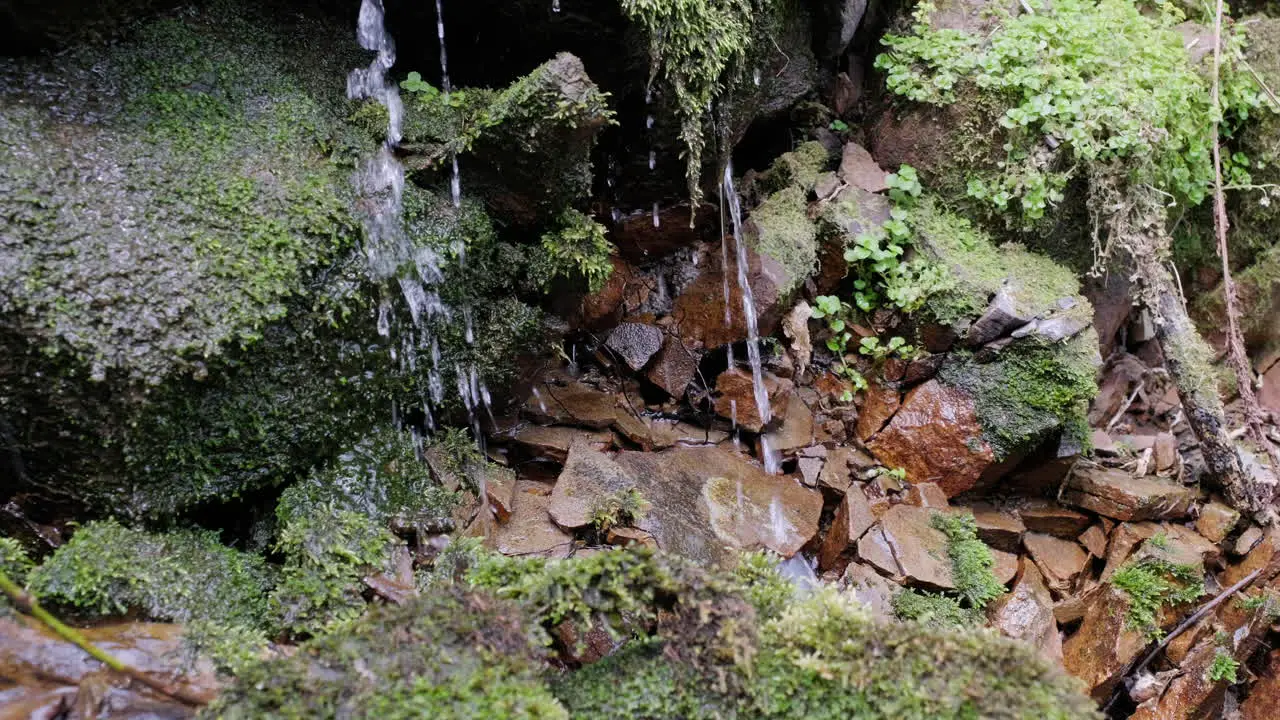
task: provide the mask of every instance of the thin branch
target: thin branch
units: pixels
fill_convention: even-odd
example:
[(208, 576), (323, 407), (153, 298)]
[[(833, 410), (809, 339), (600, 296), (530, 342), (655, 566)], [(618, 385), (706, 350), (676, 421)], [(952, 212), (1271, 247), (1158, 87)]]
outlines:
[(92, 643), (78, 631), (64, 624), (41, 606), (35, 598), (16, 584), (4, 571), (0, 569), (0, 588), (13, 602), (18, 609), (39, 621), (63, 639), (77, 646), (83, 651), (109, 668), (126, 676), (157, 692), (193, 707), (199, 707), (207, 704), (214, 698), (203, 693), (194, 692), (186, 688), (173, 686), (128, 665)]

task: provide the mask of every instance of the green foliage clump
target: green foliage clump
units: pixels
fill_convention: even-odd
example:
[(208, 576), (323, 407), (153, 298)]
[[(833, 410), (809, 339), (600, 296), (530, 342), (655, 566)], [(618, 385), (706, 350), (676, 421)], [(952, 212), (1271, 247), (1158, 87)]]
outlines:
[(441, 588), (404, 605), (379, 608), (339, 633), (333, 633), (305, 642), (291, 658), (253, 663), (241, 671), (236, 681), (199, 714), (202, 719), (251, 720), (267, 717), (289, 720), (318, 720), (349, 717), (436, 718), (443, 720), (468, 720), (475, 718), (566, 720), (566, 714), (539, 678), (547, 635), (516, 606), (490, 596), (468, 593), (455, 588)]
[(29, 572), (28, 587), (39, 599), (91, 616), (123, 615), (135, 609), (149, 619), (185, 623), (196, 619), (252, 629), (265, 627), (267, 617), (266, 595), (273, 579), (262, 557), (234, 550), (220, 544), (215, 533), (204, 531), (178, 531), (167, 533), (151, 533), (125, 527), (113, 520), (88, 522), (36, 569)]
[(981, 609), (1005, 592), (1003, 584), (999, 582), (993, 571), (995, 562), (990, 548), (977, 537), (977, 526), (973, 514), (958, 512), (954, 513), (934, 513), (931, 520), (932, 527), (944, 533), (947, 538), (947, 552), (952, 564), (952, 572), (957, 594), (974, 608)]
[(831, 155), (825, 146), (816, 141), (807, 141), (784, 153), (774, 160), (766, 171), (757, 177), (755, 183), (758, 192), (762, 194), (773, 194), (790, 187), (798, 188), (805, 197), (814, 189), (821, 174), (830, 167)]
[(183, 647), (192, 666), (198, 658), (208, 658), (219, 673), (234, 676), (258, 662), (268, 648), (266, 633), (260, 629), (201, 620), (191, 620), (183, 628)]
[(27, 575), (35, 566), (20, 543), (16, 539), (0, 536), (0, 571), (9, 577), (14, 583), (21, 585), (25, 582)]
[(1177, 564), (1156, 557), (1150, 557), (1128, 563), (1117, 569), (1110, 583), (1128, 597), (1127, 626), (1153, 639), (1159, 638), (1161, 634), (1160, 620), (1162, 611), (1168, 607), (1175, 607), (1193, 602), (1204, 594), (1205, 590), (1201, 574), (1196, 568)]
[(696, 206), (702, 196), (700, 181), (702, 154), (706, 144), (703, 123), (712, 103), (720, 97), (726, 84), (726, 75), (745, 62), (754, 37), (753, 17), (767, 13), (770, 4), (764, 0), (620, 0), (623, 12), (631, 21), (640, 23), (649, 34), (650, 86), (658, 76), (671, 91), (676, 113), (681, 123), (679, 138), (685, 144), (686, 178), (692, 203)]
[[(930, 19), (937, 7), (921, 2), (909, 33), (884, 37), (888, 51), (877, 58), (876, 67), (886, 72), (889, 90), (919, 103), (948, 104), (973, 91), (1004, 109), (998, 121), (1004, 133), (1006, 158), (997, 171), (970, 175), (968, 194), (1003, 211), (1015, 203), (1022, 217), (1031, 222), (1044, 216), (1048, 208), (1061, 201), (1068, 182), (1080, 173), (1106, 167), (1132, 185), (1149, 185), (1193, 206), (1204, 199), (1214, 177), (1211, 155), (1213, 111), (1207, 82), (1190, 63), (1181, 34), (1174, 28), (1184, 17), (1168, 3), (1148, 11), (1127, 0), (1060, 0), (1052, 3), (1032, 2), (1033, 11), (1014, 15), (999, 10), (1000, 26), (988, 37), (953, 29), (935, 29)], [(1240, 74), (1228, 73), (1223, 103), (1232, 117), (1242, 119), (1261, 104), (1259, 91)], [(1239, 40), (1228, 38), (1230, 57)]]
[(538, 274), (542, 275), (545, 288), (549, 288), (552, 280), (557, 277), (573, 281), (584, 281), (588, 291), (595, 292), (601, 289), (613, 271), (612, 257), (614, 249), (605, 236), (605, 228), (588, 216), (576, 210), (566, 209), (561, 213), (555, 230), (544, 233), (541, 238), (542, 255)]
[(983, 616), (976, 608), (963, 606), (957, 598), (945, 594), (905, 589), (894, 595), (891, 604), (894, 615), (899, 620), (918, 623), (940, 629), (963, 629), (976, 627), (982, 624)]
[(789, 186), (768, 197), (751, 212), (747, 227), (747, 237), (756, 251), (777, 261), (785, 271), (786, 277), (778, 291), (784, 294), (790, 293), (805, 282), (813, 273), (817, 260), (817, 228), (807, 216), (807, 201), (805, 191), (795, 186)]
[(795, 597), (796, 593), (795, 585), (782, 575), (778, 567), (780, 557), (769, 551), (754, 551), (741, 553), (733, 572), (737, 582), (741, 584), (745, 598), (755, 609), (757, 616), (761, 621), (777, 617)]
[(366, 573), (390, 571), (391, 549), (397, 541), (386, 528), (373, 522), (368, 516), (349, 510), (320, 506), (306, 515), (292, 520), (282, 527), (276, 547), (286, 558), (278, 584), (269, 596), (269, 611), (275, 626), (297, 636), (320, 635), (354, 621), (366, 608), (361, 580)]
[(1220, 647), (1216, 649), (1214, 657), (1206, 673), (1207, 680), (1215, 683), (1225, 680), (1229, 684), (1239, 683), (1238, 672), (1240, 664), (1229, 650)]
[(606, 533), (610, 528), (624, 526), (634, 526), (644, 517), (650, 506), (637, 488), (629, 488), (599, 499), (589, 511), (590, 522), (597, 533)]

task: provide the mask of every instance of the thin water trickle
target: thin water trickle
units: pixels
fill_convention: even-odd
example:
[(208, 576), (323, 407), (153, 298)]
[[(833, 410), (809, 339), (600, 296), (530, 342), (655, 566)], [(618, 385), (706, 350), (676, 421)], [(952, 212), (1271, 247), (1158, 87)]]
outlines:
[(652, 217), (653, 225), (656, 228), (660, 226), (659, 205), (656, 201), (653, 205)]
[(652, 129), (654, 125), (655, 121), (654, 116), (650, 114), (646, 118), (646, 129)]
[(761, 72), (758, 68), (753, 71), (753, 79), (754, 85), (759, 86), (761, 83)]
[(560, 0), (552, 0), (552, 11), (556, 13), (561, 12)]
[(548, 414), (548, 408), (539, 389), (535, 387), (532, 392), (539, 405), (540, 411), (544, 414)]
[[(728, 162), (725, 167), (722, 185), (722, 196), (728, 206), (736, 252), (738, 285), (742, 296), (742, 306), (747, 332), (747, 353), (752, 375), (753, 395), (760, 417), (762, 426), (768, 425), (772, 417), (767, 391), (764, 383), (758, 331), (758, 319), (748, 275), (748, 261), (747, 250), (743, 241), (741, 205), (733, 181), (732, 163)], [(779, 458), (769, 449), (765, 436), (761, 435), (761, 459), (767, 473), (778, 474), (780, 467)]]
[(656, 166), (656, 154), (654, 150), (650, 150), (649, 154), (648, 161), (649, 170), (654, 170)]

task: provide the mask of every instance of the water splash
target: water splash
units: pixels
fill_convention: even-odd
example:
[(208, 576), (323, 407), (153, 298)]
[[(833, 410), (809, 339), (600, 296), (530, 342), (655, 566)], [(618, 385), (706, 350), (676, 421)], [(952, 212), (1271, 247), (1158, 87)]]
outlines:
[(646, 129), (652, 129), (654, 125), (655, 121), (655, 117), (651, 114), (646, 117)]
[[(741, 204), (733, 182), (732, 162), (728, 162), (725, 167), (722, 186), (722, 194), (728, 206), (736, 252), (738, 285), (742, 296), (742, 306), (747, 332), (747, 353), (752, 375), (753, 394), (760, 417), (762, 426), (768, 425), (772, 416), (767, 390), (764, 383), (758, 332), (758, 318), (748, 276), (748, 261), (747, 250), (743, 241)], [(776, 474), (780, 471), (778, 456), (769, 450), (766, 438), (761, 435), (762, 459), (767, 473)]]
[(753, 72), (753, 82), (755, 86), (760, 86), (762, 77), (760, 69), (756, 68)]

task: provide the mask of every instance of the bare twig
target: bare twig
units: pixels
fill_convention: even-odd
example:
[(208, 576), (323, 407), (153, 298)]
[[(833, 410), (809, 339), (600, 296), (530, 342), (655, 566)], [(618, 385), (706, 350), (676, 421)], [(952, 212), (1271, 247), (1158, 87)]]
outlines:
[(1109, 421), (1105, 429), (1109, 432), (1122, 418), (1145, 385), (1145, 379), (1140, 379), (1133, 391), (1127, 398), (1119, 409)]
[(35, 598), (16, 584), (4, 571), (0, 569), (0, 590), (11, 599), (17, 609), (33, 617), (63, 639), (75, 645), (105, 666), (130, 678), (159, 693), (193, 707), (205, 706), (212, 700), (211, 696), (178, 686), (173, 686), (126, 664), (114, 656), (93, 644), (78, 631), (64, 624), (41, 606)]

